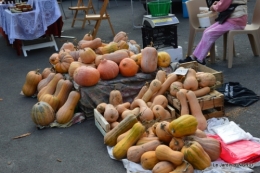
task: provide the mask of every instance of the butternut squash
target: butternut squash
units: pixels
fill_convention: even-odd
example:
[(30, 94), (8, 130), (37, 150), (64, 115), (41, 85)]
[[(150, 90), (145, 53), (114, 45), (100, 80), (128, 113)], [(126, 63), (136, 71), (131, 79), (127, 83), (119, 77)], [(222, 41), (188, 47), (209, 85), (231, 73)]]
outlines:
[(169, 91), (172, 96), (176, 97), (176, 93), (181, 89), (183, 89), (183, 83), (179, 81), (177, 81), (173, 82), (170, 86)]
[(43, 96), (45, 94), (54, 94), (56, 87), (57, 84), (59, 80), (63, 78), (63, 75), (60, 73), (56, 73), (55, 75), (49, 83), (44, 87), (43, 87), (37, 95), (38, 102), (39, 101), (41, 100), (41, 96)]
[(159, 139), (161, 141), (165, 144), (168, 145), (170, 142), (173, 136), (172, 135), (169, 131), (168, 128), (169, 130), (168, 125), (169, 127), (169, 122), (165, 121), (162, 121), (158, 123), (156, 127), (156, 135)]
[(137, 95), (134, 99), (134, 100), (137, 99), (141, 99), (145, 93), (148, 89), (149, 88), (149, 84), (147, 81), (145, 84), (140, 90)]
[(158, 162), (154, 167), (153, 166), (152, 173), (169, 173), (169, 172), (174, 170), (176, 167), (174, 164), (168, 161), (162, 161)]
[(168, 98), (167, 100), (166, 96), (162, 95), (157, 95), (153, 100), (152, 105), (150, 107), (152, 110), (155, 105), (160, 105), (164, 108), (166, 108), (168, 104)]
[(163, 106), (159, 105), (155, 105), (152, 110), (154, 115), (154, 118), (158, 121), (171, 121), (172, 119), (172, 117), (169, 111), (164, 108)]
[(172, 163), (177, 166), (182, 164), (184, 159), (184, 155), (183, 153), (179, 151), (175, 151), (170, 148), (169, 146), (165, 145), (159, 145), (156, 149), (155, 151), (156, 155), (157, 158), (162, 161), (168, 161)]
[(72, 117), (73, 119), (75, 109), (80, 99), (80, 93), (77, 91), (71, 91), (66, 101), (62, 107), (60, 107), (56, 114), (56, 121), (60, 124), (65, 124), (71, 121)]
[(101, 46), (102, 46), (102, 40), (100, 38), (96, 38), (92, 40), (80, 40), (78, 43), (78, 48), (81, 49), (86, 48), (90, 48), (94, 50)]
[(180, 115), (190, 114), (189, 113), (189, 107), (186, 96), (186, 93), (182, 92), (183, 91), (178, 91), (176, 94), (176, 96), (179, 101), (181, 106), (180, 111)]
[(59, 101), (59, 105), (58, 108), (62, 107), (65, 103), (67, 100), (69, 95), (73, 88), (73, 83), (69, 80), (65, 80), (62, 84), (62, 85), (59, 91), (56, 96)]
[(205, 117), (202, 112), (200, 105), (196, 96), (193, 91), (189, 91), (186, 95), (187, 99), (189, 103), (191, 114), (197, 119), (198, 125), (198, 129), (202, 130), (203, 132), (207, 127), (207, 121)]
[(123, 103), (123, 99), (122, 95), (120, 91), (116, 89), (115, 89), (111, 91), (110, 90), (109, 99), (109, 104), (113, 104), (111, 105), (116, 106)]
[(162, 84), (166, 79), (167, 75), (165, 71), (163, 70), (158, 70), (156, 74), (155, 80), (156, 79), (158, 79)]
[(152, 102), (153, 100), (157, 95), (161, 95), (165, 94), (165, 93), (169, 88), (170, 86), (173, 82), (178, 80), (178, 76), (175, 74), (173, 72), (171, 76), (170, 74), (170, 76), (166, 78), (165, 82), (162, 84), (161, 85), (160, 89), (156, 92), (158, 93), (153, 94), (152, 98), (151, 99)]
[(142, 98), (145, 102), (147, 102), (151, 99), (153, 94), (156, 93), (157, 93), (157, 92), (160, 88), (162, 84), (158, 79), (153, 79), (155, 80), (152, 80), (147, 91), (145, 93)]
[(152, 170), (155, 165), (160, 161), (156, 156), (155, 151), (148, 151), (144, 153), (143, 153), (141, 157), (141, 165), (144, 169), (148, 170)]
[(126, 110), (130, 108), (131, 103), (129, 102), (126, 102), (119, 104), (115, 107), (121, 117), (121, 115), (125, 110)]
[(54, 71), (53, 73), (52, 71), (48, 76), (40, 81), (37, 86), (37, 90), (38, 92), (44, 87), (52, 80), (55, 75)]
[(136, 145), (141, 145), (148, 142), (155, 140), (159, 141), (159, 139), (156, 135), (155, 137), (142, 137), (137, 141)]
[(121, 117), (123, 119), (125, 119), (127, 116), (132, 114), (133, 115), (137, 117), (139, 117), (140, 112), (140, 108), (138, 107), (137, 107), (133, 109), (132, 110), (128, 109), (122, 112)]
[(145, 132), (145, 128), (140, 122), (136, 122), (130, 130), (130, 132), (119, 142), (114, 146), (113, 151), (113, 156), (118, 160), (122, 159), (127, 157), (127, 151), (130, 147), (134, 145), (143, 134)]
[(123, 60), (125, 58), (129, 58), (129, 54), (124, 50), (115, 50), (117, 51), (105, 54), (102, 55), (102, 58), (109, 60), (111, 60), (117, 63), (118, 64), (120, 64), (121, 60)]
[(196, 76), (196, 71), (194, 70), (195, 69), (189, 68), (183, 83), (183, 88), (185, 89), (194, 91), (198, 89), (198, 82)]
[(137, 119), (135, 115), (130, 115), (128, 116), (124, 119), (114, 128), (108, 132), (104, 135), (104, 144), (113, 147), (111, 146), (115, 146), (117, 142), (117, 138), (118, 136), (132, 128), (133, 125), (139, 121)]
[(154, 116), (152, 110), (148, 107), (143, 99), (138, 99), (134, 100), (131, 104), (130, 109), (135, 109), (133, 108), (139, 107), (140, 109), (140, 113), (138, 117), (138, 118), (141, 122), (145, 122), (150, 121), (154, 119)]
[(105, 108), (107, 104), (108, 103), (103, 102), (101, 103), (99, 103), (96, 108), (99, 113), (102, 114), (105, 112)]
[(171, 142), (170, 140), (169, 147), (173, 150), (178, 151), (182, 151), (181, 150), (184, 145), (184, 139), (181, 137), (172, 137)]
[(127, 159), (133, 162), (139, 163), (141, 159), (142, 154), (148, 151), (155, 151), (156, 147), (160, 145), (161, 143), (161, 142), (157, 140), (152, 140), (154, 141), (150, 141), (141, 145), (138, 145), (132, 146), (128, 149), (127, 154)]
[(200, 97), (204, 96), (209, 93), (210, 93), (211, 90), (210, 87), (206, 86), (207, 87), (200, 88), (192, 92), (194, 92), (196, 96), (196, 97)]
[(116, 42), (110, 42), (109, 44), (102, 47), (99, 47), (95, 50), (97, 54), (103, 55), (106, 54), (114, 52), (117, 50), (118, 50), (118, 46)]
[(184, 162), (180, 165), (176, 167), (173, 171), (169, 172), (170, 173), (182, 173), (180, 172), (187, 173), (194, 173), (194, 169), (192, 165), (188, 162), (184, 160)]
[(158, 55), (157, 50), (153, 47), (146, 47), (142, 50), (141, 54), (142, 54), (141, 62), (140, 67), (141, 65), (141, 69), (143, 73), (151, 73), (156, 71), (157, 67), (158, 59)]
[(119, 119), (119, 114), (115, 107), (111, 104), (107, 104), (105, 108), (104, 117), (105, 118), (107, 122), (111, 123), (117, 121), (118, 117)]

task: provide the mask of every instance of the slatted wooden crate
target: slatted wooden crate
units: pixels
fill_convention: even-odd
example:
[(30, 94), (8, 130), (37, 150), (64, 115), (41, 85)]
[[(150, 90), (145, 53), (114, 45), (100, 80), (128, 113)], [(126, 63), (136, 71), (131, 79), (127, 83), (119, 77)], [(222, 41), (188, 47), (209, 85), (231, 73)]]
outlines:
[[(198, 97), (198, 99), (201, 109), (203, 113), (207, 120), (208, 119), (214, 117), (221, 117), (225, 116), (224, 107), (224, 95), (216, 90), (213, 90), (208, 94), (204, 96), (200, 97)], [(176, 112), (176, 116), (178, 117), (181, 109), (181, 106), (179, 100), (175, 97), (167, 93), (167, 98), (169, 102), (170, 105), (174, 108)]]

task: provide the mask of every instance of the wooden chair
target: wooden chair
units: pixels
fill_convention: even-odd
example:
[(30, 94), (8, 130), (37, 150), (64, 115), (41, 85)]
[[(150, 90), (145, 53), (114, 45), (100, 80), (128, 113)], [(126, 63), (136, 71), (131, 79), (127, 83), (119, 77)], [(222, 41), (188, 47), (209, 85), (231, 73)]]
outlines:
[(110, 17), (106, 10), (109, 0), (104, 0), (103, 4), (100, 10), (100, 13), (98, 14), (86, 14), (85, 19), (83, 23), (82, 28), (86, 27), (85, 26), (86, 21), (88, 20), (88, 21), (92, 20), (96, 21), (94, 28), (92, 32), (93, 39), (94, 38), (95, 38), (97, 33), (102, 20), (108, 20), (111, 30), (113, 34), (114, 37), (115, 35), (115, 33), (112, 25), (110, 19)]
[(83, 0), (78, 0), (77, 6), (71, 7), (69, 7), (69, 10), (75, 11), (75, 12), (72, 23), (71, 27), (75, 27), (74, 26), (76, 20), (81, 21), (85, 22), (84, 23), (84, 26), (86, 21), (85, 18), (77, 18), (78, 12), (79, 11), (84, 11), (85, 15), (88, 14), (89, 10), (91, 9), (94, 14), (96, 14), (92, 1), (93, 0), (89, 0), (87, 5), (86, 7), (83, 3)]

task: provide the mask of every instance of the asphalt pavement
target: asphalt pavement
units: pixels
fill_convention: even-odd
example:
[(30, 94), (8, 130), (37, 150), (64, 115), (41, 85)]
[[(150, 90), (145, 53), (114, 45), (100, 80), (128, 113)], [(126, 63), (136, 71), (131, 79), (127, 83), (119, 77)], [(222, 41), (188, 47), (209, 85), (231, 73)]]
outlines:
[[(72, 126), (68, 128), (50, 128), (38, 130), (32, 121), (30, 115), (31, 108), (37, 102), (37, 98), (29, 98), (25, 97), (20, 94), (27, 73), (32, 70), (50, 67), (48, 60), (51, 54), (57, 52), (51, 47), (28, 51), (26, 58), (22, 55), (18, 56), (12, 46), (7, 45), (5, 40), (1, 35), (0, 40), (1, 49), (0, 54), (0, 160), (0, 173), (87, 173), (120, 173), (127, 172), (120, 161), (112, 160), (108, 155), (106, 146), (103, 143), (103, 136), (96, 127), (92, 117), (88, 118), (83, 122)], [(247, 36), (243, 35), (235, 36), (235, 44), (236, 56), (234, 59), (232, 68), (227, 68), (227, 61), (222, 61), (222, 54), (223, 46), (221, 37), (216, 43), (217, 47), (217, 57), (215, 65), (207, 62), (207, 66), (218, 71), (222, 71), (224, 78), (224, 82), (236, 82), (260, 95), (259, 85), (260, 81), (259, 74), (260, 57), (254, 57)], [(133, 26), (141, 26), (143, 15), (146, 13), (142, 5), (139, 1), (133, 1), (133, 11), (132, 13), (130, 1), (111, 0), (107, 11), (110, 15), (115, 32), (124, 31), (128, 34), (128, 38), (134, 40), (142, 46), (142, 33), (140, 28), (134, 28)], [(259, 124), (260, 101), (259, 101), (247, 107), (225, 105), (225, 110), (226, 116), (255, 137), (260, 137)], [(88, 23), (84, 29), (81, 28), (81, 22), (78, 20), (73, 28), (71, 26), (73, 15), (67, 8), (72, 5), (70, 0), (63, 0), (63, 5), (67, 18), (63, 17), (64, 24), (63, 29), (62, 36), (74, 36), (76, 39), (64, 38), (55, 38), (59, 48), (65, 41), (72, 41), (76, 43), (83, 38), (84, 35), (93, 29), (94, 22)], [(182, 47), (184, 56), (186, 54), (189, 32), (189, 19), (182, 16), (182, 8), (181, 3), (174, 3), (172, 13), (176, 15), (180, 22), (177, 27), (178, 45)], [(112, 41), (113, 37), (112, 33), (106, 20), (101, 23), (97, 36), (108, 42)], [(248, 0), (249, 23), (250, 23), (255, 0)], [(101, 6), (101, 2), (94, 1), (95, 10), (99, 11), (98, 5)], [(31, 135), (18, 139), (12, 139), (15, 137), (27, 133)], [(199, 33), (196, 38), (197, 43), (201, 36)], [(260, 172), (260, 168), (254, 168), (255, 172)], [(76, 5), (76, 1), (72, 0), (73, 5)], [(83, 16), (81, 12), (78, 15)]]

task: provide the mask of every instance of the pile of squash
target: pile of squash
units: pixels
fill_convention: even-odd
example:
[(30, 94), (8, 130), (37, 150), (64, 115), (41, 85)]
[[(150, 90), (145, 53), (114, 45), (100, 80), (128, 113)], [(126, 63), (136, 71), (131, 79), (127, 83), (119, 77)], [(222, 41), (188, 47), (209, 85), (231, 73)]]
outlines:
[[(151, 170), (155, 173), (162, 173), (193, 172), (194, 169), (203, 170), (210, 166), (212, 161), (217, 160), (220, 154), (220, 144), (218, 140), (208, 137), (203, 131), (207, 126), (207, 122), (202, 112), (199, 104), (197, 98), (199, 96), (205, 95), (211, 91), (209, 90), (216, 82), (215, 78), (212, 74), (196, 72), (190, 68), (185, 76), (175, 74), (175, 73), (168, 74), (162, 70), (157, 71), (155, 79), (150, 82), (145, 84), (131, 103), (123, 101), (122, 95), (119, 90), (111, 90), (108, 103), (103, 102), (97, 105), (96, 109), (106, 120), (110, 125), (110, 130), (104, 135), (104, 143), (113, 148), (113, 156), (119, 160), (127, 158), (129, 160), (140, 164), (145, 169)], [(177, 97), (182, 102), (186, 102), (183, 106), (181, 114), (178, 118), (172, 116), (167, 109), (168, 101), (165, 95), (168, 92)], [(196, 80), (192, 79), (194, 74)], [(200, 76), (202, 79), (198, 80)]]
[(38, 126), (48, 126), (55, 121), (60, 124), (65, 124), (71, 121), (73, 117), (76, 107), (80, 98), (80, 93), (74, 89), (73, 84), (70, 80), (65, 78), (63, 74), (59, 73), (53, 72), (51, 68), (45, 68), (41, 74), (39, 70), (33, 71), (28, 72), (27, 77), (26, 75), (26, 80), (22, 88), (23, 95), (30, 97), (36, 94), (38, 102), (32, 107), (31, 113), (31, 117), (34, 123)]
[(156, 71), (158, 67), (167, 67), (170, 65), (171, 61), (170, 55), (166, 52), (159, 52), (153, 47), (146, 47), (141, 52), (140, 46), (133, 40), (129, 40), (127, 34), (121, 30), (119, 33), (117, 33), (111, 42), (107, 43), (102, 42), (101, 38), (95, 38), (94, 40), (90, 34), (86, 34), (76, 45), (72, 42), (65, 42), (61, 48), (59, 53), (54, 53), (49, 57), (49, 61), (51, 65), (52, 65), (56, 72), (63, 73), (68, 73), (71, 78), (80, 86), (92, 86), (98, 83), (99, 80), (111, 80), (115, 78), (120, 74), (125, 77), (131, 77), (136, 75), (136, 73), (140, 71), (144, 73), (151, 73)]
[(61, 124), (65, 124), (71, 121), (78, 102), (80, 99), (80, 93), (73, 88), (73, 81), (80, 86), (85, 87), (96, 85), (100, 79), (105, 80), (110, 80), (115, 78), (119, 74), (125, 77), (135, 76), (138, 71), (149, 73), (156, 71), (158, 66), (169, 66), (170, 62), (170, 55), (165, 52), (159, 54), (155, 48), (150, 47), (144, 49), (141, 53), (140, 46), (133, 40), (128, 40), (128, 36), (124, 31), (119, 31), (110, 43), (105, 43), (99, 38), (93, 39), (91, 34), (87, 34), (75, 45), (71, 42), (67, 42), (63, 44), (58, 53), (53, 53), (49, 58), (50, 67), (45, 68), (41, 74), (39, 70), (33, 70), (28, 72), (22, 90), (23, 95), (30, 97), (37, 95), (38, 102), (33, 106), (31, 114), (33, 120), (36, 125), (42, 126), (46, 126), (55, 121)]

